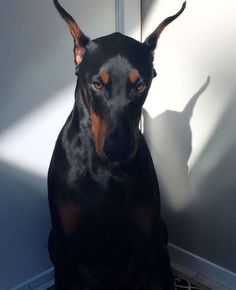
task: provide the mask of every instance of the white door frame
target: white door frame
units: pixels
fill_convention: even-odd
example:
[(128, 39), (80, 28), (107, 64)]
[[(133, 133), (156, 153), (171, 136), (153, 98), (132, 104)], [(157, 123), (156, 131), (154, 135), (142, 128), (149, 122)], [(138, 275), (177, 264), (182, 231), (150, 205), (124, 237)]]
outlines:
[(116, 31), (134, 38), (140, 41), (141, 39), (141, 0), (115, 0), (115, 27)]

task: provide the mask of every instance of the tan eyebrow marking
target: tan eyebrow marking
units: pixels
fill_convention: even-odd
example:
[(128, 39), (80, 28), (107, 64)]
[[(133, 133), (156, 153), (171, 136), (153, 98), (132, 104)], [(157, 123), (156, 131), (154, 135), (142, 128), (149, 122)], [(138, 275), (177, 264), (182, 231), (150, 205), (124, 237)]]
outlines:
[(130, 72), (129, 77), (130, 82), (134, 83), (135, 82), (136, 82), (139, 77), (139, 72), (135, 69), (134, 69)]
[(100, 77), (103, 83), (106, 84), (109, 82), (110, 76), (108, 72), (104, 70), (105, 71), (103, 71), (100, 73)]

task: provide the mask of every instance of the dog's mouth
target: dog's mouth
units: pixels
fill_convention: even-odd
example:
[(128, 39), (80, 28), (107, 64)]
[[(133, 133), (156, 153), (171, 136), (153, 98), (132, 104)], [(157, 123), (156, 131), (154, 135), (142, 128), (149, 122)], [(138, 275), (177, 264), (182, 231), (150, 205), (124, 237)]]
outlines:
[(132, 159), (136, 152), (124, 151), (107, 151), (105, 152), (106, 160), (107, 160), (111, 162), (119, 162), (124, 163), (128, 162)]
[(132, 160), (135, 156), (137, 151), (138, 145), (138, 138), (134, 138), (135, 140), (134, 142), (130, 143), (126, 143), (125, 141), (121, 142), (122, 139), (119, 140), (115, 139), (105, 139), (105, 138), (100, 142), (96, 142), (96, 140), (94, 140), (95, 146), (95, 150), (98, 157), (104, 161), (113, 162), (126, 163)]
[(139, 141), (139, 134), (134, 134), (133, 136), (129, 136), (130, 139), (127, 140), (120, 138), (120, 140), (116, 139), (110, 140), (111, 139), (105, 141), (103, 148), (103, 152), (106, 160), (110, 162), (128, 163), (129, 162), (134, 158), (137, 152)]
[(138, 138), (136, 132), (138, 130), (131, 129), (133, 130), (125, 130), (121, 129), (123, 130), (116, 130), (112, 131), (112, 133), (107, 135), (107, 138), (105, 138), (103, 146), (103, 151), (105, 155), (107, 160), (111, 162), (117, 162), (126, 163), (132, 160), (134, 157), (136, 153), (138, 145)]

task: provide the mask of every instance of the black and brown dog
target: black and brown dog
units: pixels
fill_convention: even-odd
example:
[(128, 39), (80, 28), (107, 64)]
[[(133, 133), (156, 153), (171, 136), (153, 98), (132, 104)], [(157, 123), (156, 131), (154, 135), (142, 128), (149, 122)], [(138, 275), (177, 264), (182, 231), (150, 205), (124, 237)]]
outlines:
[(160, 206), (158, 182), (149, 150), (139, 129), (141, 111), (155, 72), (153, 66), (153, 55), (159, 35), (167, 25), (181, 14), (185, 7), (185, 3), (177, 14), (165, 19), (143, 43), (118, 33), (91, 40), (82, 32), (72, 17), (54, 0), (55, 6), (68, 25), (74, 40), (74, 57), (76, 68), (77, 81), (74, 107), (57, 139), (48, 174), (48, 188), (52, 227), (49, 239), (49, 253), (55, 268), (55, 290), (173, 290), (174, 286), (166, 247), (167, 237), (165, 227), (160, 216)]

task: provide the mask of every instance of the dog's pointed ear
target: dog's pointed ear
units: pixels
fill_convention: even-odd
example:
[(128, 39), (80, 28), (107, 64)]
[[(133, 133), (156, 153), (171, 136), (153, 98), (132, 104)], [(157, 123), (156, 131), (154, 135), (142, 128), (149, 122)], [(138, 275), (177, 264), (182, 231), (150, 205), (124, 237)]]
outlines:
[(182, 5), (181, 9), (174, 15), (169, 17), (162, 21), (156, 29), (145, 39), (144, 43), (148, 48), (153, 55), (155, 50), (158, 39), (161, 33), (165, 28), (165, 27), (178, 17), (184, 10), (186, 6), (186, 0)]
[(74, 40), (74, 60), (76, 65), (80, 64), (83, 58), (86, 51), (86, 47), (89, 47), (87, 46), (93, 42), (81, 31), (81, 30), (71, 15), (61, 6), (57, 0), (53, 0), (54, 4), (62, 18), (64, 19), (68, 26), (72, 36)]

